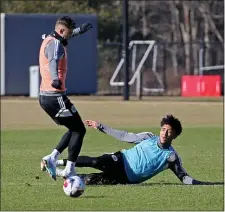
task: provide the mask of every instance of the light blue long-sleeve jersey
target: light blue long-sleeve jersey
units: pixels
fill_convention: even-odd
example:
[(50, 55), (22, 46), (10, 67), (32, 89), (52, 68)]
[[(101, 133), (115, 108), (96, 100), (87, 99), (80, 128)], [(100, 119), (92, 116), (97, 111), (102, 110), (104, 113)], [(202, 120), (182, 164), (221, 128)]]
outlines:
[(141, 182), (152, 177), (163, 170), (167, 168), (168, 160), (168, 159), (173, 151), (170, 149), (160, 149), (157, 143), (160, 137), (156, 136), (152, 136), (151, 138), (144, 140), (143, 141), (132, 148), (131, 149), (123, 150), (122, 151), (124, 162), (125, 169), (128, 179), (132, 182)]
[(121, 141), (124, 141), (135, 144), (137, 145), (127, 150), (122, 150), (123, 157), (126, 174), (130, 182), (136, 183), (145, 181), (145, 180), (149, 179), (160, 172), (168, 168), (172, 170), (179, 179), (185, 184), (201, 184), (202, 182), (194, 179), (187, 174), (186, 170), (182, 167), (182, 163), (181, 159), (171, 145), (168, 149), (164, 148), (160, 148), (158, 145), (159, 137), (150, 132), (133, 133), (115, 129), (104, 124), (98, 123), (97, 129)]

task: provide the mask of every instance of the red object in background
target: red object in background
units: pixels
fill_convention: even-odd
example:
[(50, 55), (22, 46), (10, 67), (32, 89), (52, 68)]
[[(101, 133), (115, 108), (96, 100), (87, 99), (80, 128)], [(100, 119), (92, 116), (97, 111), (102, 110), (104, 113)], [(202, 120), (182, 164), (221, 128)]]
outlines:
[(182, 86), (181, 91), (182, 96), (190, 97), (207, 96), (221, 96), (221, 76), (217, 75), (213, 76), (194, 76), (184, 75), (186, 76), (182, 76)]

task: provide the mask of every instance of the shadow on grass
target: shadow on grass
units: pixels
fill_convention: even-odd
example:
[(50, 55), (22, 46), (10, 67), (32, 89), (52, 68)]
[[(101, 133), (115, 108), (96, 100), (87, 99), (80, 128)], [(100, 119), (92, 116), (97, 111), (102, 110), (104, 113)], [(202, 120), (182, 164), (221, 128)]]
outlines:
[(95, 184), (91, 185), (86, 185), (89, 186), (100, 186), (104, 187), (105, 186), (110, 186), (108, 185), (113, 186), (199, 186), (212, 185), (210, 186), (215, 185), (224, 185), (224, 182), (202, 182), (202, 184), (194, 185), (188, 185), (180, 183), (173, 183), (161, 182), (159, 183), (148, 183), (132, 184), (108, 184), (104, 183), (106, 184), (93, 185)]
[[(135, 184), (132, 185), (136, 186), (155, 186), (160, 185), (158, 186), (162, 185), (163, 186), (165, 185), (172, 186), (170, 185), (175, 186), (188, 186), (188, 185), (180, 183), (167, 183), (162, 182), (160, 183), (149, 183)], [(224, 185), (224, 182), (202, 182), (202, 184), (195, 185), (191, 185), (191, 186), (195, 186), (210, 185)]]
[(82, 196), (79, 198), (89, 199), (89, 198), (93, 199), (94, 197), (94, 199), (107, 198), (107, 196)]

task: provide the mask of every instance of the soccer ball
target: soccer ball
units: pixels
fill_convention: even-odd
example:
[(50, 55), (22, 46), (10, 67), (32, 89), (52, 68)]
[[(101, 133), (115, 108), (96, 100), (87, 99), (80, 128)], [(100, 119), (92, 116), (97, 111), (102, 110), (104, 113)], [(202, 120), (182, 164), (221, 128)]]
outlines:
[(68, 196), (73, 197), (78, 197), (82, 195), (85, 189), (85, 182), (78, 176), (71, 176), (64, 180), (63, 189), (64, 193)]

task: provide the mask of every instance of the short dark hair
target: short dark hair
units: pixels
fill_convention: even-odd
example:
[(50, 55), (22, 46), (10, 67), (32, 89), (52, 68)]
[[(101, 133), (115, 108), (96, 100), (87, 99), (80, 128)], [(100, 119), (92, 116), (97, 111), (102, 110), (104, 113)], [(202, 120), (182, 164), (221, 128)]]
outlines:
[(161, 127), (166, 124), (170, 125), (174, 131), (175, 131), (177, 136), (179, 136), (181, 134), (182, 130), (182, 126), (180, 121), (171, 114), (167, 114), (166, 116), (162, 118), (161, 123)]
[(56, 25), (59, 24), (66, 26), (68, 28), (72, 28), (72, 29), (76, 28), (76, 23), (68, 16), (64, 16), (60, 18), (56, 21)]

